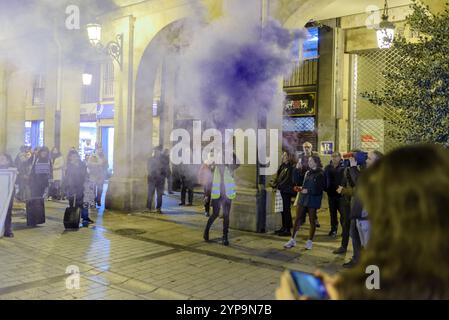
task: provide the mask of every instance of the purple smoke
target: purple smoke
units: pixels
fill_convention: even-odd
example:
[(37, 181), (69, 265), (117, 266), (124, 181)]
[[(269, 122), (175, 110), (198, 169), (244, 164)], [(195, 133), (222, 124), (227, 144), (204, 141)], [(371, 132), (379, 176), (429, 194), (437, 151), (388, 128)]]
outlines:
[(237, 22), (237, 26), (222, 25), (206, 27), (205, 32), (200, 32), (201, 44), (193, 43), (186, 55), (188, 64), (183, 78), (181, 75), (181, 95), (184, 101), (192, 102), (198, 116), (201, 120), (212, 121), (217, 129), (234, 128), (237, 123), (243, 119), (253, 119), (259, 115), (268, 113), (273, 107), (278, 107), (282, 100), (283, 94), (279, 87), (279, 80), (290, 73), (293, 66), (292, 61), (291, 48), (294, 38), (293, 33), (281, 27), (279, 23), (272, 20), (267, 22), (263, 29), (259, 24), (254, 24), (254, 18), (251, 26), (245, 25)]

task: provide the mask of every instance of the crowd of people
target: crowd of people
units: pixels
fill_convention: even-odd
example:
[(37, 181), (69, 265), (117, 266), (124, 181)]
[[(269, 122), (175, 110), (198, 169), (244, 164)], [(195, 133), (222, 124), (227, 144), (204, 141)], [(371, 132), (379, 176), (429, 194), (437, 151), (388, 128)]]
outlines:
[[(344, 236), (339, 252), (346, 252), (348, 228), (353, 244), (354, 254), (350, 264), (351, 268), (333, 276), (317, 270), (315, 276), (321, 279), (330, 299), (449, 299), (449, 243), (448, 239), (449, 219), (447, 212), (449, 205), (449, 151), (441, 146), (430, 144), (400, 147), (384, 156), (378, 152), (369, 152), (367, 156), (360, 156), (358, 149), (349, 155), (349, 163), (342, 169), (339, 158), (335, 154), (332, 160), (332, 168), (327, 168), (335, 173), (333, 182), (325, 186), (337, 189), (329, 200), (332, 204), (331, 215), (333, 222), (331, 232), (336, 231), (337, 223), (336, 212), (340, 212)], [(291, 278), (289, 271), (285, 271), (282, 276), (275, 296), (279, 299), (310, 299), (301, 294)], [(367, 285), (371, 273), (377, 269), (378, 285), (375, 289)]]
[[(357, 226), (367, 220), (367, 214), (355, 191), (359, 176), (365, 170), (381, 159), (383, 155), (378, 151), (364, 152), (360, 150), (355, 150), (343, 155), (338, 152), (332, 154), (330, 163), (324, 167), (318, 154), (312, 151), (312, 144), (306, 141), (303, 145), (303, 151), (298, 157), (294, 154), (285, 151), (282, 158), (282, 163), (279, 168), (276, 177), (271, 185), (280, 191), (283, 203), (282, 218), (282, 227), (274, 233), (278, 235), (292, 237), (284, 244), (284, 248), (289, 249), (297, 245), (296, 238), (300, 229), (306, 222), (307, 214), (310, 222), (308, 239), (305, 244), (307, 251), (312, 249), (316, 228), (320, 226), (317, 215), (318, 210), (322, 207), (323, 195), (327, 193), (331, 227), (328, 235), (333, 238), (337, 238), (338, 226), (338, 214), (340, 214), (341, 236), (341, 246), (332, 253), (337, 254), (345, 254), (351, 237), (354, 252), (351, 260), (342, 266), (347, 267), (352, 267), (357, 264), (362, 248), (361, 238), (367, 238), (367, 234), (360, 235), (361, 229), (369, 231), (369, 227), (364, 229)], [(296, 218), (293, 225), (292, 221), (291, 208), (293, 199), (295, 199), (293, 205), (296, 211)]]
[(101, 147), (98, 147), (92, 155), (87, 155), (83, 161), (77, 150), (72, 148), (65, 159), (56, 147), (50, 150), (45, 146), (34, 149), (28, 146), (22, 146), (14, 160), (6, 153), (0, 154), (0, 168), (8, 168), (15, 167), (18, 173), (16, 181), (16, 186), (7, 216), (5, 237), (14, 237), (11, 226), (11, 217), (13, 202), (15, 200), (26, 203), (27, 225), (33, 227), (45, 222), (45, 200), (68, 200), (71, 207), (79, 207), (82, 211), (84, 225), (95, 222), (89, 218), (88, 210), (101, 207), (103, 188), (108, 172), (108, 163)]

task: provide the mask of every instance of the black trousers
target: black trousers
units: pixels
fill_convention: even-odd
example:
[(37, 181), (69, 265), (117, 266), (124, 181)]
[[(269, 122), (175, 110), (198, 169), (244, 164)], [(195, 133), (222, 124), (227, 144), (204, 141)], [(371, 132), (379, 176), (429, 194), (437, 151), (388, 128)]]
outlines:
[(331, 231), (337, 232), (338, 228), (338, 211), (340, 214), (340, 222), (342, 229), (342, 240), (341, 247), (346, 249), (348, 245), (349, 241), (350, 229), (350, 217), (349, 219), (350, 211), (350, 205), (346, 199), (342, 197), (332, 196), (328, 196), (329, 209), (331, 222)]
[(350, 223), (350, 234), (352, 242), (353, 248), (353, 255), (352, 260), (356, 262), (360, 261), (360, 256), (362, 248), (361, 242), (358, 230), (356, 224), (356, 220), (351, 218)]
[(186, 186), (183, 184), (181, 191), (181, 203), (185, 204), (186, 197), (186, 193), (188, 193), (188, 203), (191, 204), (193, 203), (193, 188), (191, 187)]
[(282, 201), (283, 205), (282, 218), (282, 229), (286, 230), (290, 230), (293, 226), (292, 220), (291, 209), (291, 204), (292, 194), (290, 193), (285, 192), (281, 192)]
[(204, 202), (205, 212), (210, 213), (211, 197), (211, 191), (212, 187), (211, 185), (207, 185), (205, 186), (204, 187)]
[(216, 219), (219, 215), (221, 206), (223, 209), (223, 234), (227, 236), (229, 228), (229, 223), (230, 217), (229, 219), (232, 200), (229, 199), (225, 197), (221, 197), (220, 199), (213, 199), (211, 203), (213, 211), (212, 215), (209, 217), (206, 228), (207, 230), (208, 231)]
[(4, 234), (7, 235), (11, 234), (12, 232), (12, 213), (14, 197), (14, 193), (13, 193), (8, 209), (5, 221), (5, 227)]
[(162, 179), (158, 180), (149, 180), (148, 183), (148, 191), (147, 208), (150, 209), (152, 208), (154, 193), (155, 195), (155, 191), (157, 195), (157, 200), (156, 209), (161, 209), (162, 205), (162, 198), (164, 191), (164, 187), (165, 179)]

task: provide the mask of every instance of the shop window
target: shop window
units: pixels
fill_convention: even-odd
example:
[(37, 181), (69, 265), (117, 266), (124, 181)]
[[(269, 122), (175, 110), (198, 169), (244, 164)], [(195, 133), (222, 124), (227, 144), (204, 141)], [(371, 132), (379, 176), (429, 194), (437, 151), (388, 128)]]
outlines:
[(33, 84), (33, 91), (32, 104), (35, 106), (40, 106), (44, 104), (45, 88), (45, 82), (44, 75), (40, 74), (36, 76), (35, 76)]
[(112, 99), (114, 96), (114, 66), (112, 61), (107, 61), (107, 62), (103, 64), (102, 85), (102, 98), (105, 99)]
[(42, 121), (25, 121), (25, 129), (24, 144), (28, 146), (31, 146), (33, 149), (37, 147), (42, 147), (44, 144), (44, 122)]
[(92, 103), (97, 103), (99, 102), (100, 80), (100, 64), (96, 63), (91, 63), (86, 66), (86, 72), (90, 74), (92, 74), (92, 81), (91, 85), (85, 85), (83, 86), (82, 95), (82, 102), (83, 104)]
[(303, 45), (303, 52), (302, 57), (303, 55), (303, 60), (307, 60), (316, 59), (319, 57), (319, 53), (318, 49), (319, 47), (319, 30), (316, 26), (312, 28), (307, 28), (308, 35), (306, 39), (304, 40)]

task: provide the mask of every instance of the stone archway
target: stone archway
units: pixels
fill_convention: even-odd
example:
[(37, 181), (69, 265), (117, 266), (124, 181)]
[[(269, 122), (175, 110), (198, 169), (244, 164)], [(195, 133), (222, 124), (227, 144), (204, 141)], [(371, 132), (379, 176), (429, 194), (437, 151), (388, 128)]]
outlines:
[[(164, 61), (172, 60), (179, 48), (180, 38), (186, 19), (181, 19), (168, 24), (155, 35), (144, 50), (136, 71), (136, 79), (134, 83), (125, 84), (125, 93), (132, 96), (134, 101), (129, 113), (122, 113), (119, 120), (123, 124), (122, 134), (128, 137), (118, 141), (124, 141), (130, 145), (124, 146), (116, 145), (116, 152), (120, 153), (122, 149), (125, 154), (118, 154), (123, 158), (119, 167), (120, 171), (116, 170), (114, 176), (110, 182), (106, 204), (107, 208), (126, 210), (138, 210), (146, 208), (147, 192), (147, 161), (153, 149), (152, 140), (152, 132), (154, 88), (158, 71), (161, 66), (168, 66)], [(171, 75), (173, 71), (165, 67), (164, 74)], [(172, 88), (168, 87), (165, 94), (169, 98)], [(165, 109), (169, 106), (170, 102), (166, 100), (163, 102)], [(134, 95), (129, 88), (134, 87)]]

